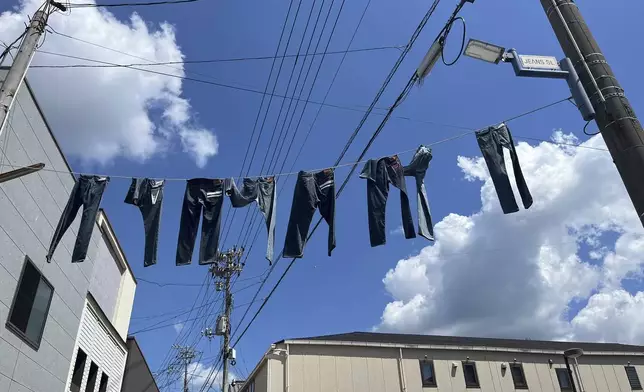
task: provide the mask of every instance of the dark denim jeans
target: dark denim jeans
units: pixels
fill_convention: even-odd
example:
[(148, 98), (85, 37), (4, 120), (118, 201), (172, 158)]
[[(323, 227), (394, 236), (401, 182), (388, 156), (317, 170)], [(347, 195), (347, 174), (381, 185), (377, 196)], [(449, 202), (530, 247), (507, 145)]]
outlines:
[(157, 260), (157, 252), (160, 222), (162, 208), (164, 181), (158, 181), (146, 178), (142, 179), (137, 178), (133, 178), (124, 202), (138, 207), (142, 215), (144, 223), (145, 241), (144, 268), (156, 264)]
[(533, 204), (533, 200), (522, 172), (519, 161), (510, 131), (504, 123), (500, 125), (491, 127), (484, 130), (476, 132), (476, 137), (482, 153), (487, 165), (504, 214), (513, 213), (519, 211), (506, 169), (503, 148), (507, 148), (510, 152), (514, 172), (519, 192), (523, 202), (524, 208), (528, 209)]
[(432, 158), (431, 150), (430, 148), (420, 145), (409, 164), (404, 167), (404, 176), (415, 177), (418, 209), (418, 234), (427, 239), (433, 241), (434, 237), (433, 225), (427, 196), (424, 181), (427, 169)]
[(81, 175), (74, 186), (70, 195), (68, 201), (57, 226), (46, 257), (47, 262), (51, 262), (55, 249), (65, 233), (74, 220), (81, 206), (83, 206), (83, 212), (72, 256), (72, 262), (82, 262), (87, 258), (87, 253), (103, 193), (109, 181), (109, 177), (104, 177)]
[(176, 265), (186, 265), (191, 263), (192, 256), (200, 219), (203, 215), (201, 242), (199, 256), (199, 264), (211, 264), (215, 262), (218, 252), (218, 247), (221, 219), (221, 214), (224, 198), (224, 182), (219, 179), (196, 178), (187, 181), (181, 216), (176, 261)]
[(314, 214), (317, 208), (329, 226), (328, 243), (328, 257), (336, 246), (335, 239), (335, 188), (334, 173), (332, 169), (326, 169), (315, 173), (300, 171), (296, 182), (283, 253), (283, 257), (298, 258), (303, 257), (303, 250), (306, 243), (310, 225)]
[(244, 178), (241, 190), (237, 188), (233, 178), (228, 179), (226, 185), (226, 192), (229, 197), (234, 208), (239, 208), (244, 207), (253, 202), (257, 202), (258, 206), (264, 217), (266, 223), (268, 234), (266, 256), (267, 260), (272, 264), (273, 258), (276, 218), (276, 182), (274, 177), (269, 177), (265, 178)]
[(367, 179), (367, 191), (368, 217), (371, 247), (386, 244), (385, 221), (385, 215), (390, 183), (400, 190), (402, 222), (402, 226), (407, 239), (416, 238), (408, 195), (407, 194), (404, 170), (398, 156), (369, 160), (365, 165), (360, 175), (361, 178)]

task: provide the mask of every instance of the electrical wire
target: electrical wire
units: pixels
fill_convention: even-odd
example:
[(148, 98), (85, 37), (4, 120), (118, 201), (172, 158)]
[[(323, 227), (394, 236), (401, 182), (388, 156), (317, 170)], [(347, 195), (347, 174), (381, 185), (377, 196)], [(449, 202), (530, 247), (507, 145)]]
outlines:
[[(448, 66), (452, 66), (456, 64), (461, 57), (464, 51), (465, 47), (467, 31), (465, 19), (459, 16), (452, 20), (449, 24), (449, 26), (446, 30), (444, 36), (442, 37), (440, 42), (441, 46), (441, 58), (444, 65)], [(453, 24), (456, 20), (460, 20), (462, 22), (463, 30), (461, 46), (459, 52), (457, 56), (453, 61), (448, 63), (445, 59), (444, 52), (448, 36), (451, 31)]]
[(139, 2), (135, 3), (122, 3), (106, 4), (84, 3), (69, 3), (69, 8), (97, 8), (120, 7), (146, 6), (165, 5), (171, 5), (189, 3), (194, 3), (202, 0), (169, 0), (167, 1)]
[(602, 132), (598, 130), (597, 132), (593, 133), (591, 133), (587, 132), (587, 128), (591, 121), (587, 121), (583, 128), (583, 133), (588, 136), (593, 136), (598, 134)]

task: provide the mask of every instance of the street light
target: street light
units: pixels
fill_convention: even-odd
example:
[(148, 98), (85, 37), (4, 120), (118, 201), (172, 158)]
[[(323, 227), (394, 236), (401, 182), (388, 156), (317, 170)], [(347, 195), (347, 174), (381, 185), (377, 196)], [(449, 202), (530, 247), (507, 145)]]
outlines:
[(464, 53), (466, 56), (485, 61), (490, 63), (497, 64), (502, 60), (506, 50), (505, 48), (492, 44), (482, 41), (474, 39), (470, 39), (468, 43)]
[(558, 79), (566, 79), (573, 98), (584, 120), (589, 121), (595, 119), (595, 111), (579, 77), (572, 63), (569, 58), (565, 58), (559, 61), (553, 56), (519, 55), (515, 49), (507, 50), (503, 47), (475, 39), (470, 39), (465, 50), (464, 54), (469, 57), (495, 64), (502, 62), (508, 62), (512, 64), (516, 75), (522, 77), (532, 77)]

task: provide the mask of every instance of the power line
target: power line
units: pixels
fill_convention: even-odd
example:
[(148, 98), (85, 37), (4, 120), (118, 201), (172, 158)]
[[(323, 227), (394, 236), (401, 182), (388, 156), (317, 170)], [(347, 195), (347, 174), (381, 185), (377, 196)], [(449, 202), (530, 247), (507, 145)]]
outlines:
[[(87, 68), (125, 68), (139, 66), (156, 66), (177, 65), (221, 63), (249, 61), (292, 58), (296, 57), (296, 54), (288, 54), (290, 55), (272, 56), (239, 57), (199, 60), (172, 61), (162, 62), (137, 63), (119, 64), (62, 64), (34, 65), (29, 68)], [(345, 55), (351, 53), (367, 52), (394, 49), (401, 49), (401, 46), (382, 46), (378, 47), (360, 48), (359, 49), (331, 51), (328, 52), (308, 53), (301, 56), (306, 57), (312, 57), (324, 55), (332, 55), (341, 54)]]
[(194, 3), (202, 0), (173, 0), (171, 1), (158, 1), (148, 2), (126, 3), (103, 4), (85, 3), (70, 3), (68, 8), (96, 8), (119, 7), (147, 6), (164, 5), (171, 5), (189, 3)]

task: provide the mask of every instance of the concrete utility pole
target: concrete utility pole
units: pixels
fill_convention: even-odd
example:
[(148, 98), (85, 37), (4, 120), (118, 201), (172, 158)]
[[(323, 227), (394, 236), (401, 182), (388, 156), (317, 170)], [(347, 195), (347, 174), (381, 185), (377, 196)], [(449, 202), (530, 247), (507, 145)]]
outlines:
[(32, 59), (35, 53), (37, 44), (46, 27), (50, 5), (46, 4), (42, 8), (35, 13), (27, 30), (18, 52), (0, 88), (0, 133), (1, 135), (6, 123), (9, 111), (13, 105), (16, 94), (23, 82)]
[(186, 346), (172, 345), (178, 351), (177, 358), (182, 362), (184, 369), (184, 392), (189, 392), (188, 379), (188, 367), (196, 355), (194, 348)]
[(216, 334), (223, 336), (222, 358), (223, 362), (222, 387), (222, 392), (228, 392), (228, 371), (229, 361), (235, 361), (235, 356), (231, 354), (230, 341), (230, 316), (232, 308), (233, 298), (231, 291), (231, 278), (236, 273), (240, 273), (243, 267), (240, 261), (245, 248), (235, 248), (219, 254), (217, 260), (210, 270), (214, 277), (220, 281), (216, 283), (218, 288), (222, 286), (225, 293), (225, 309), (224, 314), (219, 316), (217, 321)]
[(620, 175), (642, 223), (644, 226), (644, 181), (642, 175), (644, 171), (644, 135), (642, 127), (636, 115), (598, 45), (590, 31), (577, 6), (573, 0), (540, 0), (543, 7), (565, 54), (573, 63), (596, 112), (596, 122), (610, 152)]

